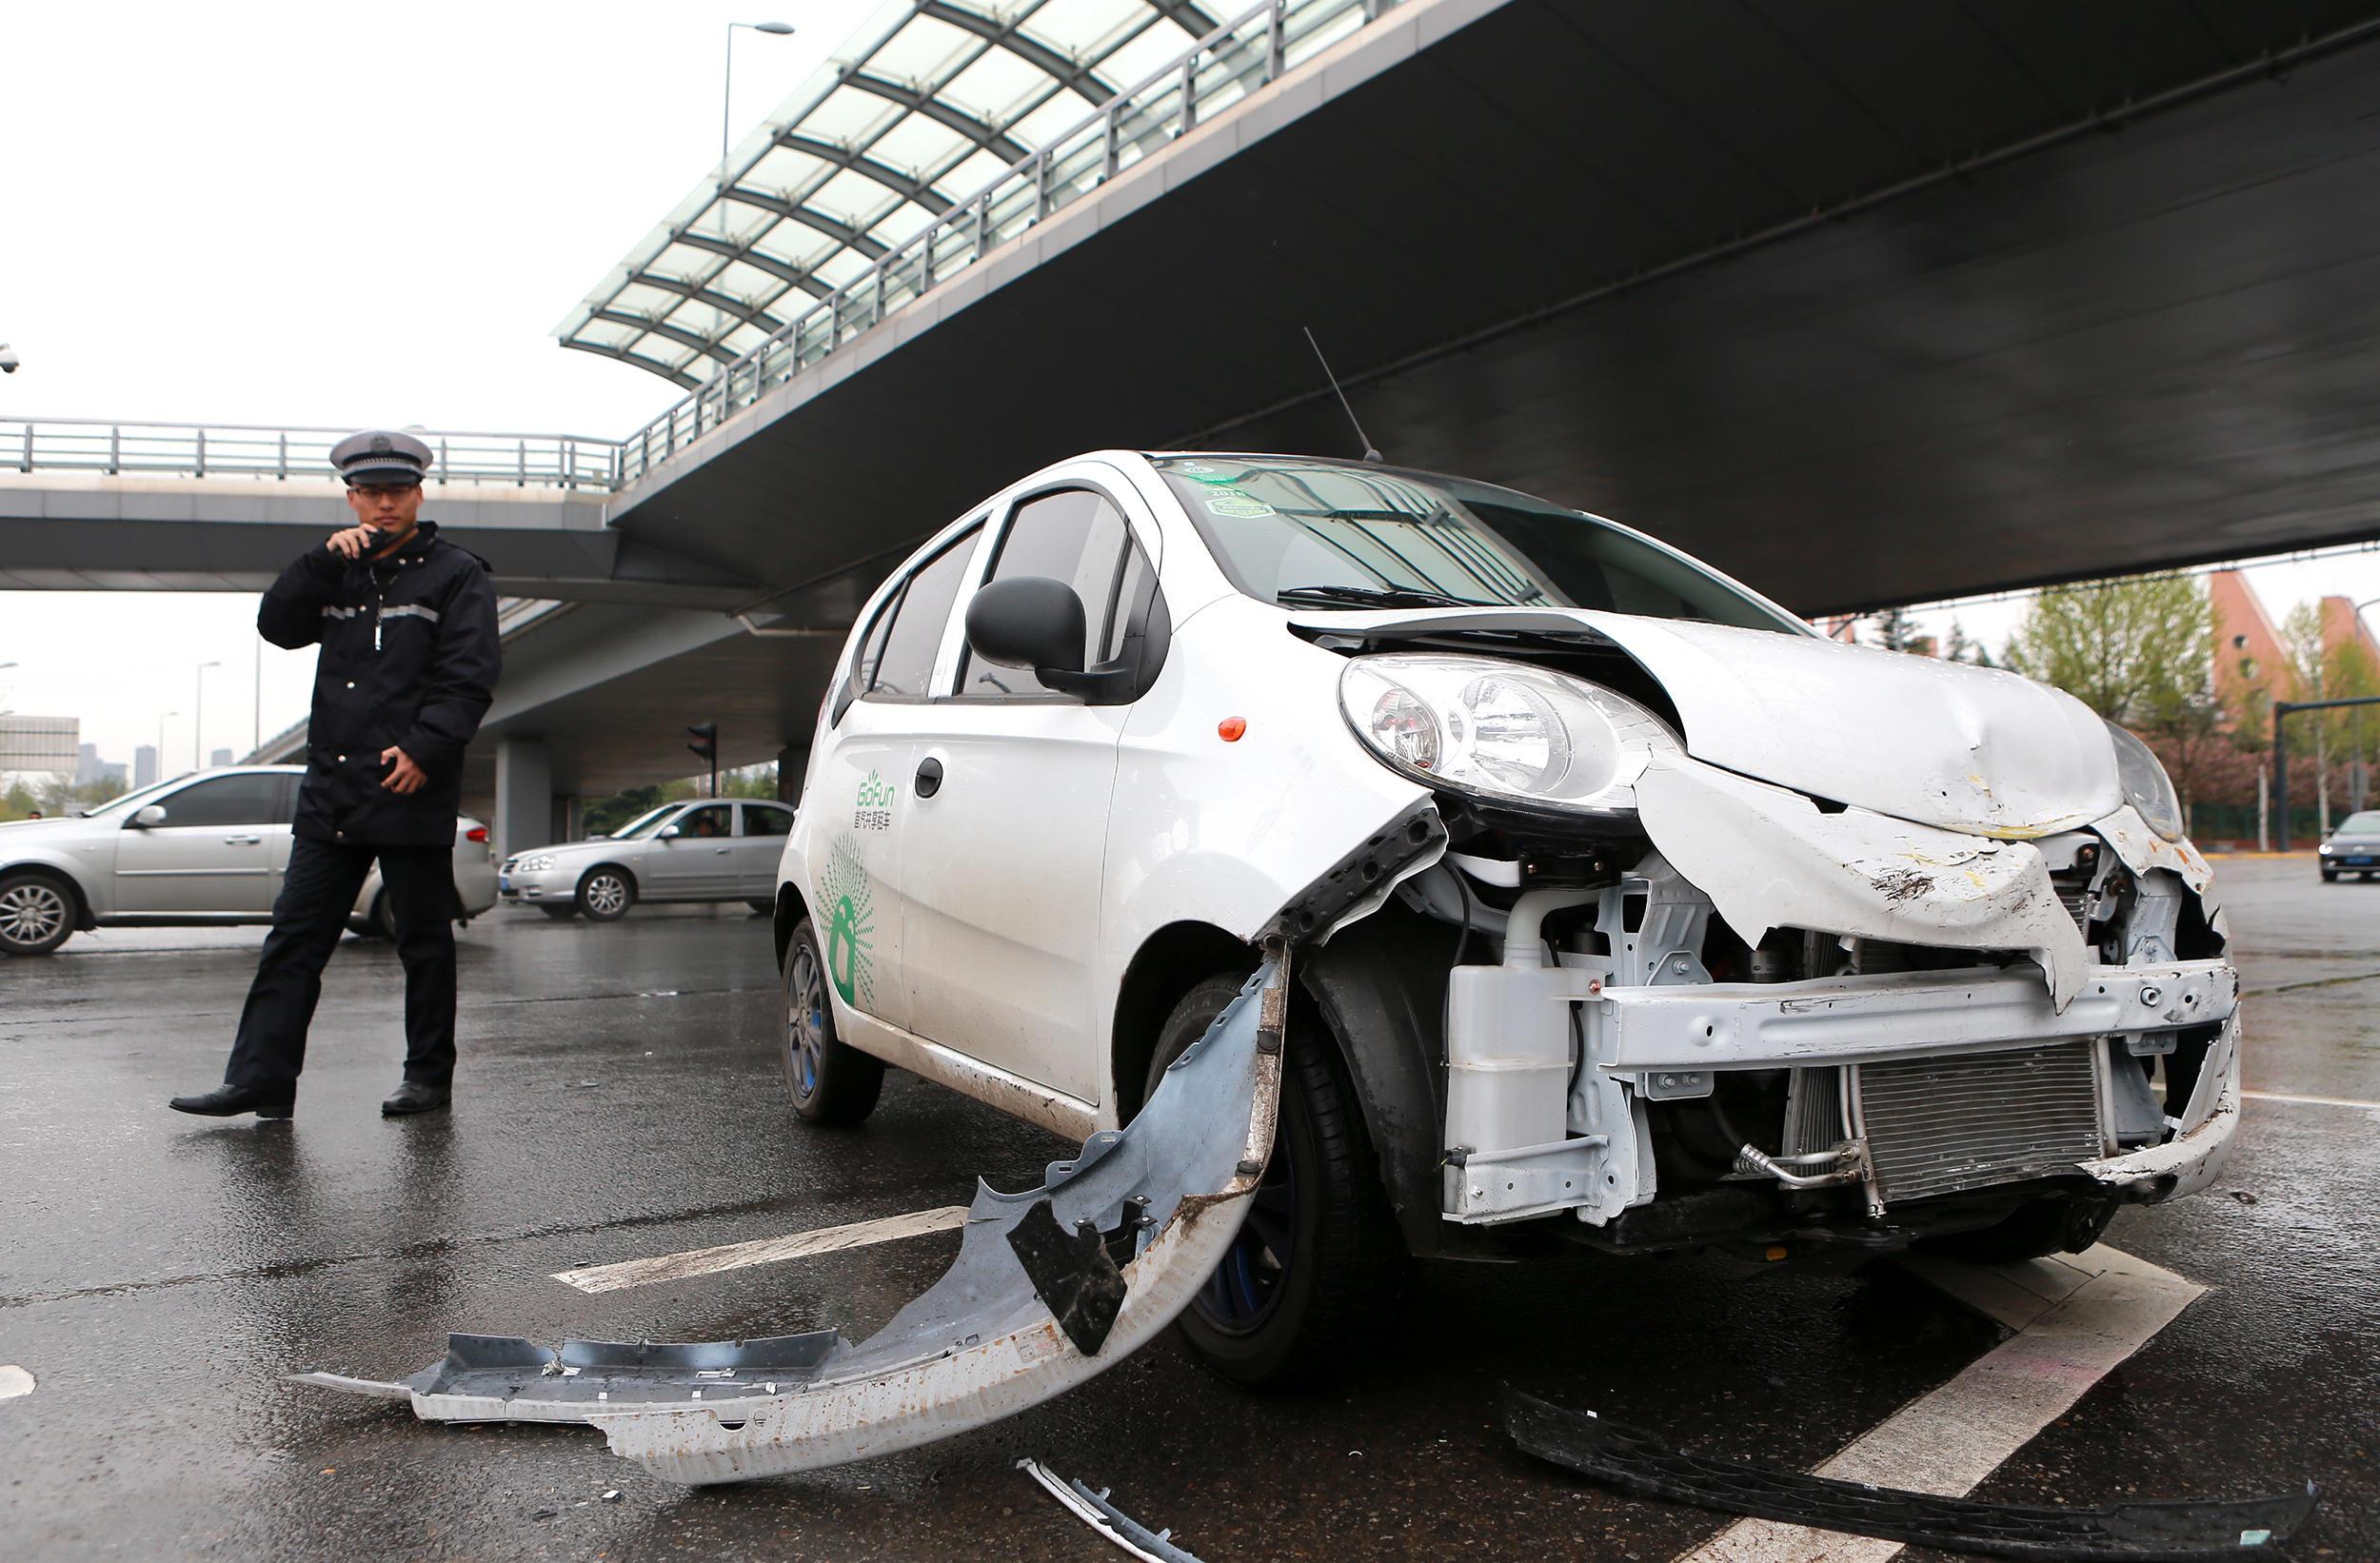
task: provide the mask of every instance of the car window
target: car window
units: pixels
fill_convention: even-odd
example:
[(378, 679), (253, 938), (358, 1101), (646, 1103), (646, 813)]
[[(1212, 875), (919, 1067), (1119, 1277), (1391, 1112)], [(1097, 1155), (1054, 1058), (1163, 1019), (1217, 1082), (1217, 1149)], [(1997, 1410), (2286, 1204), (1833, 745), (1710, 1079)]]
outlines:
[(972, 528), (911, 576), (891, 613), (881, 654), (868, 668), (863, 698), (923, 697), (929, 693), (932, 672), (978, 532)]
[[(1086, 628), (1082, 665), (1088, 668), (1101, 660), (1123, 575), (1130, 532), (1122, 516), (1106, 497), (1087, 489), (1068, 489), (1031, 498), (1020, 505), (1003, 537), (989, 579), (994, 582), (1023, 577), (1046, 577), (1070, 584), (1083, 604)], [(998, 699), (1050, 694), (1030, 670), (984, 663), (970, 656), (963, 657), (958, 693), (966, 697)]]
[(746, 802), (744, 806), (744, 829), (746, 836), (781, 837), (789, 834), (793, 817), (791, 810), (775, 805)]
[(674, 821), (681, 840), (724, 838), (731, 836), (733, 828), (732, 805), (722, 803), (705, 805), (688, 809)]
[(286, 819), (277, 806), (283, 779), (275, 773), (251, 773), (207, 779), (157, 801), (166, 811), (165, 827), (260, 826), (279, 822)]

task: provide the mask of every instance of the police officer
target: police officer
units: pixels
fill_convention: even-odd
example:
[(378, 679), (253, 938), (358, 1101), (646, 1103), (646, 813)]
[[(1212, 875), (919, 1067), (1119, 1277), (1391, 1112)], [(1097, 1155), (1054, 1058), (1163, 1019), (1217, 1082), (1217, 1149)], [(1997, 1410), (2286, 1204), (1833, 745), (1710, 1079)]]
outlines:
[(210, 1116), (289, 1118), (322, 973), (375, 858), (387, 892), (406, 979), (407, 1055), (402, 1084), (381, 1104), (384, 1116), (418, 1113), (446, 1106), (455, 1058), (454, 848), (464, 751), (490, 702), (501, 666), (493, 596), (485, 563), (418, 519), (431, 450), (404, 432), (367, 431), (344, 439), (330, 452), (357, 523), (296, 560), (263, 597), (257, 623), (264, 638), (290, 650), (320, 643), (305, 777), (298, 796), (291, 856), (221, 1087), (169, 1101), (176, 1111)]

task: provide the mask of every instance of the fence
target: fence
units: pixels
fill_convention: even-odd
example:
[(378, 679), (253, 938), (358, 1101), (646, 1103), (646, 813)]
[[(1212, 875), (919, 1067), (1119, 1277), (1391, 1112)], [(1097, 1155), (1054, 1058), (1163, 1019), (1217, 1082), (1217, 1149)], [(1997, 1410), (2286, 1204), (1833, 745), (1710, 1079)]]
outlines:
[[(329, 449), (352, 429), (45, 419), (0, 421), (0, 470), (162, 478), (233, 476), (280, 481), (330, 478)], [(415, 430), (435, 454), (429, 481), (609, 491), (620, 485), (621, 444), (579, 436)]]

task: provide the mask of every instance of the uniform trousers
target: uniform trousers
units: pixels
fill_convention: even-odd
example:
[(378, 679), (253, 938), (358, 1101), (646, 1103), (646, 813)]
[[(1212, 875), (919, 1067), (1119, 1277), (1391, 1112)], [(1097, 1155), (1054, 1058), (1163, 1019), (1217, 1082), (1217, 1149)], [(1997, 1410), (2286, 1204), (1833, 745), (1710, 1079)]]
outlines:
[(449, 1087), (455, 1061), (456, 971), (453, 921), (460, 906), (452, 877), (452, 848), (445, 845), (349, 845), (300, 837), (293, 840), (291, 856), (226, 1071), (226, 1084), (271, 1090), (292, 1086), (302, 1068), (308, 1029), (319, 999), (322, 972), (344, 931), (374, 859), (378, 860), (395, 925), (397, 948), (406, 977), (407, 1080), (441, 1088)]

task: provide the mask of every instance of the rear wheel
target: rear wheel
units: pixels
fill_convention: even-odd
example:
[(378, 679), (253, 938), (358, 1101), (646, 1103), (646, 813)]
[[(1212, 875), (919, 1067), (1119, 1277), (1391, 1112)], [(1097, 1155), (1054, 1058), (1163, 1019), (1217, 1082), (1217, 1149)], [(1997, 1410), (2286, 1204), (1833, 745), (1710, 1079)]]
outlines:
[(797, 1113), (807, 1121), (827, 1125), (849, 1125), (863, 1120), (872, 1112), (880, 1097), (885, 1065), (879, 1059), (840, 1041), (826, 987), (826, 968), (811, 920), (804, 918), (796, 925), (786, 950), (783, 977), (781, 1059), (788, 1093)]
[[(1240, 1235), (1178, 1322), (1183, 1337), (1205, 1364), (1222, 1377), (1250, 1388), (1277, 1390), (1303, 1387), (1336, 1378), (1357, 1357), (1380, 1312), (1382, 1290), (1401, 1255), (1353, 1097), (1331, 1040), (1308, 1007), (1294, 1004), (1274, 1148)], [(1160, 1031), (1142, 1099), (1154, 1097), (1164, 1070), (1207, 1030), (1242, 986), (1240, 978), (1220, 976), (1200, 981), (1177, 1003)]]
[(0, 954), (28, 957), (49, 954), (63, 944), (75, 929), (75, 905), (71, 892), (52, 877), (31, 871), (0, 878)]
[(576, 894), (575, 910), (595, 921), (612, 921), (624, 917), (635, 901), (637, 894), (633, 880), (626, 871), (611, 864), (603, 864), (589, 871), (580, 881)]

